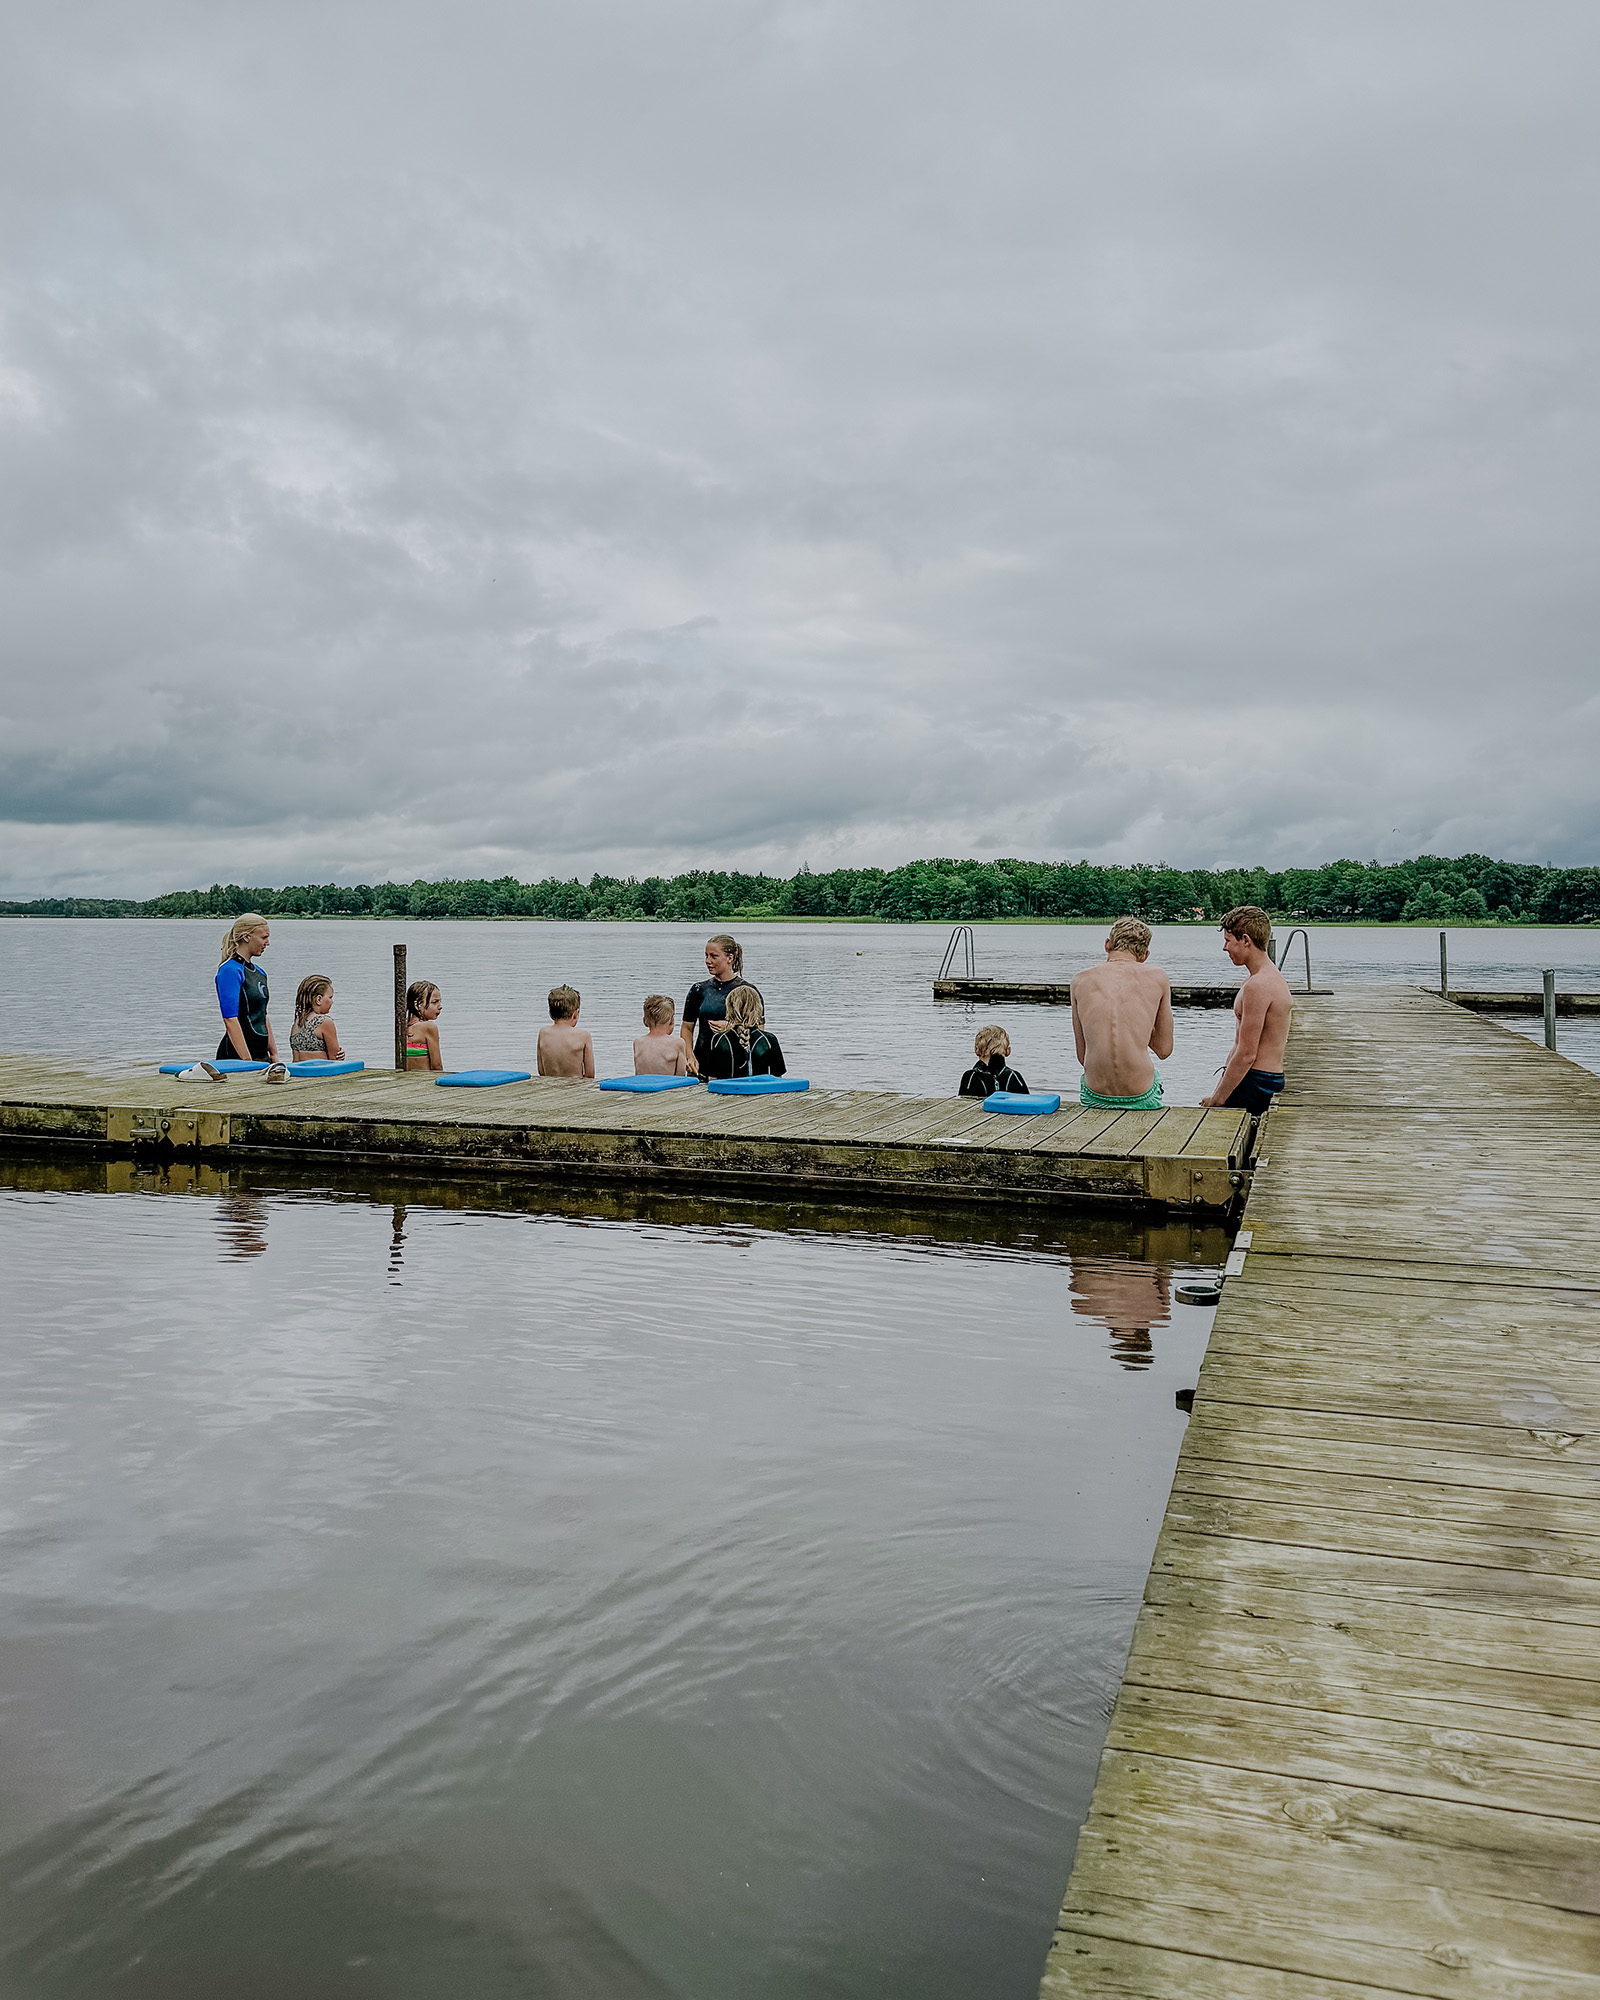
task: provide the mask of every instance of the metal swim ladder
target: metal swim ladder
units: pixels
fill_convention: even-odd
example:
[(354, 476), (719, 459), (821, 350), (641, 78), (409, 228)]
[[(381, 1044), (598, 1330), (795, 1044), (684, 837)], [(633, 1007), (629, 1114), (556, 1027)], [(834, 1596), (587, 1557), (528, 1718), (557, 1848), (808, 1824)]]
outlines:
[(1269, 955), (1281, 970), (1285, 968), (1294, 937), (1298, 935), (1302, 941), (1305, 971), (1305, 986), (1302, 990), (1307, 994), (1330, 993), (1333, 989), (1317, 989), (1313, 986), (1309, 954), (1309, 937), (1305, 926), (1295, 926), (1289, 933), (1283, 946), (1281, 956), (1277, 953), (1275, 937), (1269, 946)]
[(936, 977), (937, 982), (945, 980), (950, 974), (959, 945), (964, 942), (966, 975), (969, 980), (975, 978), (975, 941), (971, 924), (960, 924), (953, 929)]

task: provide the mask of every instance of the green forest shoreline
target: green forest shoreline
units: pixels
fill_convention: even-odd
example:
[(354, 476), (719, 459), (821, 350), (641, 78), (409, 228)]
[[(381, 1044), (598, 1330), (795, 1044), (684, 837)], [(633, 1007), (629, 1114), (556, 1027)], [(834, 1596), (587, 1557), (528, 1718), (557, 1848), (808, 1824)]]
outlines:
[(1600, 867), (1556, 868), (1470, 855), (1389, 863), (1338, 861), (1313, 869), (1178, 870), (1162, 864), (1115, 866), (1070, 862), (925, 860), (893, 869), (800, 870), (788, 879), (735, 870), (693, 870), (676, 876), (520, 881), (512, 877), (352, 885), (213, 885), (143, 900), (69, 897), (0, 902), (0, 915), (17, 917), (160, 918), (230, 917), (248, 909), (279, 917), (445, 920), (583, 920), (709, 923), (766, 921), (1096, 923), (1129, 913), (1153, 923), (1208, 924), (1233, 905), (1254, 902), (1280, 921), (1327, 924), (1581, 927), (1600, 923)]

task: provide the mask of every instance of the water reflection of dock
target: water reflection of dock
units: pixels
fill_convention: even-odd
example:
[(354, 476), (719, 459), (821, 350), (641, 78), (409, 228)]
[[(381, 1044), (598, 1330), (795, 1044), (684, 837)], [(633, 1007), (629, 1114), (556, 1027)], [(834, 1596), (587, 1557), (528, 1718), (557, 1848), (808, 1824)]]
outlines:
[(1311, 2000), (1324, 1995), (1600, 1995), (1600, 1191), (1600, 1080), (1491, 1023), (1414, 991), (1390, 989), (1301, 1004), (1290, 1051), (1291, 1088), (1269, 1118), (1246, 1214), (1251, 1246), (1225, 1290), (1042, 1991), (1046, 1996), (1251, 1996)]
[(492, 1174), (538, 1174), (681, 1188), (793, 1189), (837, 1199), (892, 1198), (1098, 1203), (1218, 1215), (1238, 1205), (1247, 1182), (1250, 1121), (1241, 1113), (1170, 1107), (1161, 1111), (1092, 1112), (1071, 1104), (1046, 1117), (1004, 1117), (984, 1112), (980, 1101), (839, 1089), (745, 1100), (686, 1090), (650, 1097), (602, 1092), (592, 1083), (542, 1078), (481, 1091), (439, 1090), (429, 1076), (381, 1071), (273, 1087), (246, 1075), (201, 1087), (146, 1070), (98, 1077), (42, 1058), (0, 1058), (0, 1141), (162, 1154), (220, 1165), (249, 1159)]

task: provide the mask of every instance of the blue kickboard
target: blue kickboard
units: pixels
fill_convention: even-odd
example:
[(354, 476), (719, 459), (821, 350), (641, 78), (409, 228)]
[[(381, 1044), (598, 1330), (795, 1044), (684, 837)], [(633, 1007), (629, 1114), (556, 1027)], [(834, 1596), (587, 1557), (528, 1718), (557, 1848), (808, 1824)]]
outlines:
[(599, 1083), (600, 1090), (641, 1093), (651, 1093), (687, 1087), (696, 1087), (699, 1079), (689, 1076), (673, 1076), (644, 1074), (602, 1079)]
[(983, 1101), (983, 1109), (990, 1112), (1018, 1115), (1043, 1115), (1058, 1112), (1061, 1102), (1060, 1095), (1055, 1093), (1016, 1093), (994, 1092)]
[(210, 1061), (213, 1067), (226, 1074), (265, 1071), (270, 1065), (264, 1061), (249, 1061), (238, 1059), (195, 1058), (192, 1062), (163, 1064), (159, 1069), (161, 1075), (178, 1075), (202, 1061)]
[(291, 1078), (312, 1080), (353, 1074), (364, 1070), (364, 1062), (359, 1060), (330, 1061), (329, 1060), (288, 1064), (288, 1073)]
[(750, 1078), (715, 1079), (708, 1083), (709, 1094), (728, 1095), (761, 1095), (808, 1091), (809, 1080), (786, 1077), (759, 1076)]
[(438, 1085), (449, 1087), (489, 1087), (520, 1081), (531, 1080), (531, 1073), (523, 1071), (486, 1069), (479, 1069), (438, 1075), (435, 1080)]

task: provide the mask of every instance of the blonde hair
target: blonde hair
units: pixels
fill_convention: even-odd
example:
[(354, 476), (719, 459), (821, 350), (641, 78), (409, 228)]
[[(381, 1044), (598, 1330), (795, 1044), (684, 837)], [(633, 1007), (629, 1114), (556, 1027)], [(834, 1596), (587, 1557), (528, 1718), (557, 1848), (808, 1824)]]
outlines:
[(671, 997), (660, 994), (653, 994), (646, 997), (643, 1006), (643, 1021), (646, 1026), (652, 1027), (669, 1024), (674, 1020), (675, 1004)]
[(1126, 950), (1142, 960), (1148, 953), (1152, 937), (1150, 927), (1135, 917), (1126, 916), (1116, 920), (1112, 925), (1106, 941), (1107, 951)]
[(718, 934), (708, 939), (708, 944), (717, 945), (723, 950), (729, 959), (735, 974), (742, 974), (743, 955), (742, 948), (732, 936), (725, 934)]
[(980, 1060), (987, 1061), (990, 1056), (997, 1053), (1009, 1054), (1009, 1035), (1000, 1025), (988, 1025), (979, 1030), (975, 1038), (974, 1049)]
[(563, 984), (552, 988), (548, 995), (548, 1008), (553, 1022), (569, 1019), (579, 1011), (581, 997), (577, 990)]
[(1258, 906), (1244, 905), (1229, 910), (1220, 918), (1220, 928), (1225, 934), (1250, 941), (1262, 950), (1266, 950), (1272, 935), (1272, 925), (1267, 913)]
[(294, 1024), (297, 1028), (310, 1018), (316, 1001), (325, 993), (333, 992), (333, 982), (329, 976), (312, 974), (301, 981), (296, 993)]
[(407, 1021), (420, 1020), (421, 1009), (440, 994), (440, 989), (433, 982), (420, 980), (411, 982), (407, 989), (406, 998)]
[(744, 984), (728, 995), (725, 1005), (725, 1017), (722, 1031), (737, 1039), (744, 1049), (749, 1049), (753, 1032), (764, 1027), (764, 1004), (759, 990), (752, 985)]
[(267, 919), (255, 912), (247, 912), (234, 919), (225, 935), (223, 950), (219, 962), (219, 968), (238, 956), (238, 946), (254, 931), (267, 925)]

